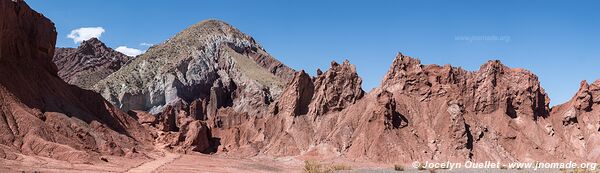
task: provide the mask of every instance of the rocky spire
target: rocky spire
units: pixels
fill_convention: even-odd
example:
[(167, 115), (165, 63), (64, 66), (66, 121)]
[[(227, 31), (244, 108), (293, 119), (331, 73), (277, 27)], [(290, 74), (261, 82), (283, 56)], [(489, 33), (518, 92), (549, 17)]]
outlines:
[(315, 90), (314, 84), (309, 75), (302, 70), (302, 71), (296, 73), (293, 78), (284, 91), (282, 95), (279, 100), (272, 109), (271, 112), (278, 115), (293, 116), (298, 116), (307, 114), (309, 110), (309, 104), (311, 103)]
[(331, 112), (340, 111), (363, 97), (364, 93), (361, 87), (362, 82), (361, 78), (357, 74), (355, 66), (351, 64), (347, 59), (341, 65), (334, 61), (332, 62), (329, 70), (324, 73), (319, 75), (314, 79), (315, 93), (312, 99), (310, 115), (322, 115)]
[(405, 80), (404, 78), (410, 75), (419, 75), (422, 71), (422, 66), (419, 60), (405, 55), (399, 52), (396, 57), (393, 61), (391, 66), (385, 76), (382, 82), (382, 86), (388, 86), (396, 84), (401, 81)]
[(589, 91), (589, 87), (590, 87), (586, 80), (584, 80), (580, 82), (580, 87), (573, 99), (575, 101), (574, 105), (576, 109), (580, 110), (589, 111), (592, 107), (593, 102), (591, 92)]

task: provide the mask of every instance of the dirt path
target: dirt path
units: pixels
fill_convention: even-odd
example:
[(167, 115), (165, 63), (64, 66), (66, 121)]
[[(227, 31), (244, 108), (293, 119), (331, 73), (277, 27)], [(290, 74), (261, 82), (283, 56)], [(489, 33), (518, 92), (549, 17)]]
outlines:
[(197, 154), (186, 154), (188, 155), (183, 155), (179, 158), (159, 168), (156, 172), (167, 173), (194, 172), (226, 173), (234, 172), (253, 173), (275, 173), (282, 172), (289, 173), (300, 172), (302, 169), (295, 166), (290, 163), (278, 161), (271, 159), (263, 159), (255, 158), (251, 159), (229, 158), (221, 156)]
[(129, 173), (144, 173), (153, 172), (159, 168), (176, 160), (180, 158), (182, 156), (179, 154), (165, 152), (165, 156), (149, 162), (144, 163), (127, 171)]

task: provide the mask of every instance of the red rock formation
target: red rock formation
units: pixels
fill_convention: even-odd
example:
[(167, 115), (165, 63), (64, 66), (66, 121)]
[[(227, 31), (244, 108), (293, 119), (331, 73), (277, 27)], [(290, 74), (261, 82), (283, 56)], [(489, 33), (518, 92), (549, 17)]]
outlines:
[(303, 149), (308, 147), (314, 128), (308, 119), (307, 114), (309, 110), (309, 106), (312, 100), (314, 93), (314, 85), (310, 76), (303, 71), (301, 71), (296, 73), (293, 79), (289, 82), (287, 87), (278, 101), (274, 104), (270, 112), (274, 115), (267, 116), (264, 134), (267, 145), (264, 152), (269, 154), (281, 156), (284, 155), (299, 155)]
[(99, 81), (121, 68), (129, 59), (129, 57), (106, 46), (106, 45), (96, 38), (92, 38), (92, 39), (82, 42), (78, 48), (57, 48), (52, 60), (58, 66), (58, 75), (65, 81), (69, 83), (85, 89), (91, 89)]
[(565, 151), (563, 158), (569, 159), (576, 158), (580, 158), (584, 160), (595, 161), (600, 161), (600, 137), (600, 108), (600, 79), (589, 85), (586, 81), (582, 81), (579, 90), (571, 100), (563, 104), (553, 107), (550, 118), (552, 123), (548, 127), (551, 135), (562, 140), (555, 141), (557, 146), (556, 151)]
[[(541, 88), (536, 76), (522, 69), (511, 69), (503, 65), (498, 61), (491, 61), (482, 66), (479, 71), (471, 72), (449, 66), (423, 65), (418, 60), (399, 54), (393, 63), (380, 88), (376, 89), (365, 98), (341, 113), (344, 119), (340, 128), (328, 136), (351, 136), (350, 139), (340, 139), (345, 141), (335, 141), (334, 145), (349, 147), (346, 151), (350, 156), (385, 161), (402, 160), (408, 162), (412, 160), (452, 160), (461, 161), (467, 159), (508, 161), (534, 159), (558, 159), (557, 155), (548, 155), (547, 150), (540, 147), (547, 140), (552, 140), (545, 137), (545, 117), (549, 117), (547, 96)], [(399, 115), (396, 119), (398, 123), (393, 123), (394, 118), (376, 118), (382, 111), (387, 117), (395, 111)], [(389, 91), (393, 96), (393, 100), (382, 99)], [(356, 130), (347, 133), (344, 129), (349, 127)], [(385, 107), (395, 102), (395, 109)], [(368, 119), (360, 117), (376, 116)], [(393, 142), (396, 147), (390, 148)], [(380, 123), (372, 123), (379, 119)], [(508, 85), (518, 83), (523, 85)]]
[[(198, 120), (184, 119), (180, 119), (182, 120), (180, 124), (178, 124), (176, 131), (162, 131), (158, 132), (157, 138), (155, 140), (155, 145), (161, 146), (174, 152), (184, 153), (195, 152), (209, 153), (211, 145), (209, 137), (210, 133), (208, 128), (206, 124)], [(149, 130), (156, 131), (156, 127), (149, 127)]]
[(32, 10), (22, 1), (0, 0), (0, 53), (0, 148), (3, 158), (16, 159), (11, 153), (20, 153), (30, 155), (37, 155), (75, 162), (84, 162), (99, 154), (106, 154), (123, 155), (124, 151), (137, 147), (143, 147), (150, 137), (148, 133), (130, 116), (115, 108), (98, 94), (69, 85), (60, 79), (57, 74), (57, 69), (51, 61), (55, 49), (56, 33), (53, 23), (40, 14)]
[(556, 161), (577, 160), (598, 161), (598, 155), (595, 151), (597, 146), (598, 118), (593, 112), (594, 103), (594, 90), (598, 90), (597, 84), (588, 85), (584, 83), (576, 96), (569, 103), (555, 107), (549, 114), (548, 99), (544, 91), (540, 86), (536, 76), (525, 70), (508, 68), (497, 61), (491, 61), (483, 65), (479, 71), (471, 72), (449, 66), (423, 65), (417, 60), (400, 54), (393, 63), (380, 88), (374, 90), (365, 97), (337, 114), (330, 115), (344, 118), (332, 118), (333, 123), (323, 122), (316, 123), (334, 125), (333, 131), (319, 129), (327, 126), (317, 125), (317, 140), (311, 146), (329, 144), (348, 157), (391, 162), (395, 161), (434, 160), (441, 161), (450, 160), (463, 161), (469, 159), (477, 161), (493, 160), (506, 162), (511, 161)]
[(164, 109), (162, 113), (158, 115), (158, 121), (159, 121), (158, 125), (158, 129), (162, 131), (168, 132), (169, 131), (179, 131), (179, 127), (177, 125), (177, 119), (178, 115), (182, 110), (177, 108), (173, 106), (166, 106), (168, 107)]
[(189, 151), (204, 152), (208, 149), (209, 149), (210, 145), (209, 141), (208, 134), (209, 131), (207, 126), (199, 121), (192, 121), (186, 126), (188, 127), (187, 131), (185, 135), (186, 137), (182, 144), (181, 143), (182, 147)]
[(267, 153), (275, 155), (296, 155), (308, 150), (311, 145), (317, 145), (328, 137), (322, 136), (317, 136), (318, 133), (325, 133), (335, 126), (336, 121), (340, 115), (334, 115), (324, 116), (327, 114), (334, 114), (353, 104), (358, 100), (363, 97), (364, 93), (360, 86), (361, 80), (356, 73), (355, 67), (346, 60), (342, 65), (332, 62), (330, 69), (324, 73), (318, 73), (319, 75), (312, 80), (306, 73), (302, 72), (297, 73), (273, 108), (271, 110), (272, 116), (267, 117), (264, 134), (266, 145), (262, 150)]
[[(483, 161), (533, 161), (598, 160), (595, 149), (598, 120), (592, 113), (582, 121), (581, 114), (594, 110), (594, 91), (599, 90), (596, 83), (589, 86), (582, 84), (582, 88), (572, 102), (574, 108), (570, 110), (561, 105), (549, 114), (548, 98), (535, 75), (523, 69), (512, 69), (503, 65), (498, 61), (491, 61), (481, 66), (480, 70), (471, 72), (450, 66), (422, 65), (418, 60), (399, 54), (383, 81), (382, 86), (363, 96), (360, 87), (353, 87), (360, 81), (353, 70), (344, 70), (334, 63), (328, 72), (320, 72), (314, 81), (309, 80), (306, 74), (298, 73), (271, 109), (272, 115), (262, 118), (252, 119), (253, 125), (238, 123), (237, 134), (247, 133), (261, 138), (247, 137), (237, 141), (239, 146), (251, 144), (261, 152), (276, 156), (295, 155), (306, 153), (319, 154), (323, 157), (339, 155), (355, 159), (364, 159), (384, 162), (439, 161), (462, 161), (466, 160)], [(344, 100), (344, 106), (334, 111), (312, 111), (325, 110), (322, 106)], [(240, 152), (234, 147), (230, 147), (227, 151)], [(355, 99), (330, 99), (332, 98), (357, 98)], [(326, 85), (322, 85), (322, 81), (328, 81)], [(247, 139), (262, 139), (252, 141)]]
[(186, 110), (185, 106), (181, 101), (172, 105), (168, 105), (160, 114), (154, 115), (144, 111), (129, 111), (130, 116), (137, 118), (138, 122), (142, 124), (145, 129), (151, 133), (154, 140), (153, 144), (155, 145), (174, 152), (184, 153), (195, 152), (209, 153), (214, 151), (217, 146), (211, 144), (210, 134), (210, 130), (207, 125), (207, 121), (197, 119), (198, 117), (189, 113), (196, 111), (190, 107), (190, 110)]
[(201, 99), (197, 99), (199, 100), (195, 100), (190, 104), (189, 109), (190, 117), (191, 115), (194, 119), (201, 120), (206, 120), (207, 118), (207, 102)]
[(295, 116), (304, 115), (308, 113), (310, 103), (314, 93), (314, 86), (313, 82), (308, 74), (303, 71), (297, 73), (284, 91), (278, 103), (276, 103), (272, 111), (275, 114), (280, 114), (284, 116)]
[(143, 111), (129, 111), (128, 114), (133, 117), (137, 117), (136, 118), (140, 124), (156, 125), (158, 122), (158, 121), (157, 117), (153, 115)]
[(377, 104), (378, 102), (377, 107), (373, 110), (373, 114), (377, 116), (377, 117), (384, 118), (384, 125), (387, 130), (394, 129), (402, 128), (407, 126), (409, 124), (408, 123), (405, 117), (399, 114), (396, 110), (396, 103), (394, 99), (393, 98), (393, 94), (389, 92), (385, 91), (382, 92), (377, 94), (377, 99), (376, 97)]
[(330, 69), (323, 74), (319, 74), (314, 80), (315, 92), (311, 106), (310, 114), (317, 115), (322, 115), (331, 112), (336, 112), (341, 110), (354, 103), (363, 97), (364, 93), (361, 87), (362, 81), (358, 75), (354, 66), (350, 64), (348, 60), (345, 60), (342, 65), (332, 61)]

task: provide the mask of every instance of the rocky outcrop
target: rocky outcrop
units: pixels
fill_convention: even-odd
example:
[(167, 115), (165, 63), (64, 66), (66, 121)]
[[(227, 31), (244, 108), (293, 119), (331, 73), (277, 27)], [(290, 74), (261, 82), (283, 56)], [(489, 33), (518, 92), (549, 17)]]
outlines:
[(199, 99), (198, 100), (194, 100), (190, 105), (189, 109), (190, 117), (191, 115), (194, 119), (201, 120), (207, 120), (207, 110), (208, 104), (206, 101)]
[(291, 115), (295, 116), (304, 115), (318, 116), (333, 112), (337, 112), (342, 110), (348, 106), (353, 104), (364, 96), (364, 92), (361, 87), (362, 81), (356, 72), (356, 68), (347, 61), (340, 65), (336, 62), (332, 62), (329, 70), (324, 73), (319, 73), (312, 80), (309, 75), (302, 71), (296, 74), (282, 95), (282, 96), (271, 110), (271, 114), (278, 114), (282, 111), (284, 115)]
[[(347, 135), (357, 137), (346, 139), (351, 142), (336, 142), (353, 144), (347, 150), (349, 155), (383, 161), (402, 160), (409, 162), (406, 158), (422, 160), (462, 160), (469, 159), (476, 160), (523, 161), (529, 159), (558, 159), (559, 155), (547, 155), (549, 147), (542, 149), (541, 145), (551, 140), (546, 134), (547, 117), (549, 116), (548, 97), (540, 86), (536, 76), (526, 70), (509, 68), (496, 61), (491, 61), (481, 66), (479, 71), (471, 72), (450, 66), (422, 65), (419, 60), (399, 54), (393, 62), (380, 87), (361, 101), (368, 106), (356, 104), (343, 113), (344, 118), (355, 132)], [(370, 121), (362, 122), (360, 117), (365, 116), (365, 112), (375, 115)], [(360, 135), (378, 135), (380, 139), (363, 140)], [(369, 146), (377, 146), (388, 148), (388, 150), (376, 150), (364, 148)], [(393, 148), (385, 147), (391, 143), (400, 144)], [(378, 119), (382, 123), (372, 123)], [(383, 118), (374, 118), (383, 114)], [(517, 83), (522, 85), (510, 85)]]
[(179, 131), (160, 132), (156, 139), (155, 144), (164, 148), (170, 150), (174, 152), (185, 153), (197, 152), (206, 153), (210, 153), (210, 148), (211, 146), (209, 138), (209, 130), (207, 126), (202, 122), (197, 120), (191, 121), (183, 125)]
[[(217, 125), (210, 122), (194, 114), (199, 109), (194, 106), (186, 107), (182, 102), (178, 102), (168, 106), (160, 113), (156, 115), (151, 114), (145, 111), (133, 110), (128, 112), (130, 116), (136, 118), (141, 125), (149, 132), (150, 132), (153, 140), (151, 143), (160, 148), (174, 152), (183, 153), (199, 152), (202, 153), (210, 153), (215, 152), (219, 141), (214, 141), (211, 137), (211, 132), (208, 125), (215, 126)], [(218, 125), (222, 126), (223, 122), (220, 122), (220, 118), (210, 119), (219, 123)], [(195, 102), (191, 105), (195, 105), (201, 102)]]
[[(528, 71), (523, 69), (511, 69), (503, 65), (498, 61), (490, 61), (481, 67), (478, 73), (474, 74), (475, 81), (470, 82), (478, 88), (474, 91), (475, 95), (475, 110), (484, 113), (489, 113), (498, 109), (503, 108), (508, 116), (515, 118), (520, 115), (530, 116), (535, 119), (548, 116), (549, 104), (549, 99), (544, 90), (542, 89), (536, 76)], [(520, 85), (509, 85), (511, 84), (522, 84)]]
[(590, 84), (585, 81), (581, 81), (580, 88), (570, 101), (552, 108), (551, 114), (550, 118), (551, 122), (548, 126), (549, 135), (562, 139), (563, 140), (557, 141), (559, 147), (556, 150), (570, 151), (568, 155), (565, 154), (564, 158), (582, 158), (586, 160), (596, 161), (600, 160), (600, 149), (596, 146), (600, 146), (600, 115), (600, 86), (600, 79)]
[(199, 121), (192, 121), (186, 126), (188, 127), (185, 135), (186, 137), (181, 146), (186, 149), (184, 150), (199, 152), (205, 152), (210, 146), (208, 135), (209, 135), (209, 131), (207, 126)]
[(131, 116), (136, 118), (140, 124), (145, 125), (155, 125), (159, 122), (158, 121), (157, 117), (153, 115), (143, 111), (130, 111), (127, 113)]
[(315, 90), (313, 81), (308, 74), (303, 71), (299, 71), (294, 77), (287, 87), (282, 95), (281, 99), (275, 105), (270, 112), (274, 114), (281, 114), (284, 116), (295, 116), (306, 115), (309, 109), (309, 105), (313, 96)]
[(85, 89), (91, 89), (98, 82), (121, 68), (129, 59), (129, 57), (106, 46), (106, 45), (96, 38), (92, 38), (81, 43), (81, 45), (77, 48), (56, 48), (54, 56), (52, 60), (58, 68), (58, 76), (68, 83), (78, 86)]
[(402, 128), (408, 126), (408, 120), (403, 116), (399, 114), (396, 110), (396, 103), (393, 98), (393, 94), (387, 91), (383, 91), (377, 95), (376, 99), (377, 101), (377, 108), (373, 109), (373, 114), (377, 117), (384, 117), (384, 125), (386, 130)]
[(346, 60), (342, 65), (332, 61), (330, 70), (323, 73), (319, 71), (317, 76), (312, 79), (302, 71), (296, 74), (294, 78), (288, 85), (281, 97), (274, 105), (270, 112), (271, 114), (265, 121), (265, 129), (262, 133), (265, 137), (265, 147), (259, 150), (266, 153), (280, 156), (285, 155), (296, 155), (308, 151), (313, 146), (318, 145), (322, 142), (328, 140), (326, 136), (335, 126), (338, 121), (344, 119), (339, 113), (346, 108), (354, 104), (365, 95), (360, 85), (361, 81), (356, 72), (355, 67)]
[[(382, 83), (382, 87), (392, 91), (397, 91), (411, 95), (420, 96), (420, 101), (427, 101), (434, 97), (455, 96), (463, 97), (467, 96), (469, 98), (463, 100), (469, 103), (469, 111), (486, 114), (491, 113), (499, 109), (505, 109), (507, 115), (516, 119), (517, 114), (529, 115), (533, 118), (540, 116), (547, 116), (549, 108), (549, 100), (545, 92), (540, 86), (537, 77), (528, 71), (521, 69), (511, 69), (503, 65), (498, 61), (491, 61), (481, 66), (480, 70), (476, 72), (468, 72), (459, 68), (452, 67), (448, 65), (442, 67), (435, 65), (421, 65), (419, 60), (415, 59), (399, 54), (394, 61), (390, 70), (386, 75)], [(507, 85), (511, 83), (518, 83), (523, 85)]]
[(362, 81), (358, 75), (354, 66), (350, 64), (348, 60), (345, 60), (341, 65), (332, 61), (330, 69), (323, 74), (319, 74), (314, 80), (315, 92), (311, 106), (311, 114), (316, 115), (322, 115), (331, 112), (336, 112), (341, 110), (354, 103), (363, 97), (364, 93), (361, 87)]
[(69, 85), (58, 77), (56, 66), (51, 61), (55, 51), (56, 31), (53, 23), (40, 14), (34, 11), (24, 2), (20, 0), (0, 0), (0, 56), (0, 147), (2, 158), (19, 159), (14, 153), (42, 156), (74, 162), (87, 162), (91, 160), (98, 159), (100, 154), (122, 155), (135, 147), (140, 152), (150, 139), (150, 134), (133, 118), (113, 106), (98, 94)]
[(181, 102), (174, 105), (169, 105), (159, 114), (155, 116), (143, 111), (130, 111), (131, 115), (138, 118), (138, 120), (148, 131), (153, 132), (154, 144), (165, 149), (181, 153), (197, 152), (208, 153), (213, 152), (215, 145), (211, 144), (210, 131), (205, 121), (198, 120), (197, 118), (188, 113), (194, 111), (190, 110), (186, 110)]

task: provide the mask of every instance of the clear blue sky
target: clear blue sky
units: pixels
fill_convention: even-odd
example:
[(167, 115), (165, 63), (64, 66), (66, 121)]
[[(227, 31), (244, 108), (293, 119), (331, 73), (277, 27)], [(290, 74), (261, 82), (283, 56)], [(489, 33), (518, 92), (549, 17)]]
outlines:
[[(495, 1), (487, 0), (457, 1), (403, 1), (399, 0), (381, 1), (283, 1), (279, 0), (265, 1), (200, 1), (84, 0), (28, 0), (29, 5), (54, 21), (58, 31), (58, 47), (74, 47), (78, 45), (66, 36), (73, 30), (82, 27), (103, 27), (105, 31), (100, 39), (111, 47), (124, 46), (140, 49), (147, 49), (139, 43), (160, 43), (188, 26), (203, 20), (214, 18), (223, 20), (252, 36), (271, 54), (294, 69), (304, 69), (314, 75), (317, 68), (327, 69), (332, 60), (341, 61), (348, 59), (356, 65), (366, 91), (378, 85), (398, 51), (421, 60), (425, 64), (450, 64), (474, 71), (489, 59), (499, 59), (508, 66), (526, 68), (538, 75), (543, 86), (549, 94), (553, 105), (559, 104), (571, 98), (575, 93), (581, 80), (594, 81), (600, 77), (600, 1), (570, 1), (514, 0)], [(484, 38), (479, 36), (498, 36)]]

